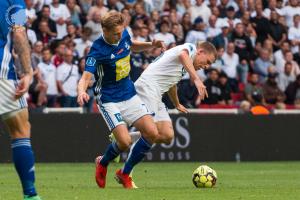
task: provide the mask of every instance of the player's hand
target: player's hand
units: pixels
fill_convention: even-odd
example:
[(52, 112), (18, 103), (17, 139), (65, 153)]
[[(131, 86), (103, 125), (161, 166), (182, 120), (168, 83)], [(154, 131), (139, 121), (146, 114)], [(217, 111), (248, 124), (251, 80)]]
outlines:
[(178, 104), (176, 107), (177, 110), (183, 113), (188, 113), (188, 111), (182, 104)]
[(32, 79), (32, 75), (31, 74), (27, 74), (23, 76), (20, 80), (16, 88), (15, 94), (15, 98), (16, 100), (23, 96), (28, 90)]
[(165, 51), (166, 50), (166, 46), (164, 42), (161, 40), (155, 40), (155, 38), (152, 42), (152, 46), (157, 48), (161, 48), (162, 51)]
[(79, 94), (77, 98), (77, 103), (81, 106), (83, 106), (85, 102), (88, 102), (90, 98), (90, 96), (85, 92), (83, 92)]
[(195, 85), (197, 89), (199, 94), (200, 100), (204, 100), (204, 98), (208, 97), (208, 93), (207, 92), (206, 87), (200, 79), (196, 79), (194, 82)]

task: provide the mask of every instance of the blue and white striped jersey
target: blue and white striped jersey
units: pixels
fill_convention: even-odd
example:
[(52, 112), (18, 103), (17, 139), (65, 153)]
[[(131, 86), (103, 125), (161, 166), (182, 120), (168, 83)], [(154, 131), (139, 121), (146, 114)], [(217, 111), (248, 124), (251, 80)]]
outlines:
[(13, 62), (12, 53), (11, 55), (12, 49), (12, 44), (13, 44), (11, 36), (11, 29), (13, 25), (24, 25), (26, 22), (25, 5), (23, 0), (1, 0), (0, 3), (0, 79), (9, 79), (16, 80), (16, 75)]
[(96, 82), (95, 81), (94, 88), (95, 94), (97, 95), (99, 100), (103, 103), (112, 102), (119, 102), (127, 100), (134, 96), (136, 93), (133, 82), (130, 80), (129, 73), (131, 68), (130, 61), (130, 47), (132, 44), (131, 38), (127, 30), (125, 29), (122, 34), (121, 39), (117, 45), (112, 45), (107, 43), (102, 36), (94, 42), (88, 55), (86, 59), (86, 63), (85, 70), (93, 74), (94, 74)]

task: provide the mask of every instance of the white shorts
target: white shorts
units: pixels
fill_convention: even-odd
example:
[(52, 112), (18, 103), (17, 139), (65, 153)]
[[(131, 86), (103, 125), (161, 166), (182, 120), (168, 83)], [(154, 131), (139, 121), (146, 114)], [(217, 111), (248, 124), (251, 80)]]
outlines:
[(17, 100), (14, 99), (15, 92), (17, 84), (17, 81), (13, 80), (0, 79), (0, 115), (6, 114), (14, 111), (22, 109), (27, 107), (27, 103), (25, 97), (23, 96)]
[(110, 131), (111, 131), (116, 127), (121, 124), (126, 124), (130, 126), (137, 120), (145, 115), (150, 114), (151, 114), (146, 106), (137, 95), (134, 96), (128, 100), (116, 103), (112, 102), (108, 103), (104, 103), (97, 106), (106, 123)]
[(156, 89), (147, 84), (146, 85), (143, 81), (139, 81), (139, 80), (135, 82), (135, 85), (136, 91), (141, 100), (144, 102), (151, 113), (153, 117), (155, 122), (162, 121), (171, 121), (171, 119), (169, 115), (168, 110), (165, 104), (162, 102), (161, 97), (157, 96), (159, 95), (157, 94), (159, 89)]

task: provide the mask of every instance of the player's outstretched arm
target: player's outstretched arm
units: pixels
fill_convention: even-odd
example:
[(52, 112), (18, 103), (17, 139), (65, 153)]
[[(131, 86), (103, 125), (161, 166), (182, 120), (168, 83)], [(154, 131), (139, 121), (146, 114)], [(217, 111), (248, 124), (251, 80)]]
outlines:
[(18, 84), (15, 94), (15, 98), (18, 99), (24, 94), (28, 91), (32, 78), (33, 75), (31, 63), (30, 48), (25, 29), (23, 26), (15, 25), (12, 29), (13, 34), (12, 35), (14, 43), (14, 49), (18, 56), (20, 60), (21, 65), (23, 69), (23, 73), (21, 78)]
[(190, 76), (190, 78), (194, 83), (197, 89), (201, 100), (202, 100), (206, 97), (208, 97), (207, 91), (205, 86), (197, 74), (196, 70), (195, 69), (193, 64), (193, 60), (189, 57), (188, 51), (184, 49), (180, 54), (179, 57), (179, 59), (181, 63), (189, 74)]
[(181, 104), (180, 104), (177, 92), (177, 86), (175, 85), (171, 87), (168, 92), (167, 92), (170, 99), (177, 110), (184, 113), (188, 113), (187, 109)]
[(135, 40), (133, 40), (132, 43), (131, 50), (134, 52), (139, 52), (154, 48), (162, 48), (163, 52), (166, 48), (166, 47), (163, 41), (159, 40), (154, 40), (151, 42), (143, 42)]
[(78, 84), (77, 90), (78, 92), (78, 96), (77, 101), (80, 106), (83, 106), (85, 102), (88, 102), (90, 97), (89, 96), (86, 92), (87, 89), (91, 79), (92, 79), (92, 74), (90, 72), (84, 71), (82, 76)]

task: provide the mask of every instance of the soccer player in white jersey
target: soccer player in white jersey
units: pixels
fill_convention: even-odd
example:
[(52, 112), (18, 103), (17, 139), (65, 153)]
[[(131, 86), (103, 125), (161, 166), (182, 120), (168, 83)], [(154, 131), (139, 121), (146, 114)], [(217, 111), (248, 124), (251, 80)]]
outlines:
[[(28, 120), (28, 113), (26, 100), (23, 95), (27, 92), (32, 78), (32, 69), (30, 55), (30, 48), (24, 26), (26, 22), (25, 5), (23, 0), (0, 0), (0, 7), (0, 73), (0, 116), (1, 118), (7, 126), (11, 139), (11, 146), (14, 164), (22, 185), (23, 190), (24, 200), (40, 200), (40, 198), (37, 194), (34, 183), (35, 182), (34, 157), (30, 142), (30, 124)], [(12, 56), (12, 46), (18, 55), (23, 69), (23, 72), (20, 80), (18, 80), (14, 67)]]
[(217, 52), (214, 46), (209, 42), (198, 42), (197, 44), (187, 43), (175, 47), (166, 51), (152, 63), (148, 66), (139, 78), (135, 83), (135, 87), (138, 95), (153, 115), (159, 134), (154, 143), (164, 143), (169, 144), (172, 140), (174, 136), (174, 132), (171, 120), (165, 105), (162, 101), (162, 95), (167, 92), (176, 109), (187, 114), (187, 109), (179, 102), (177, 94), (177, 87), (176, 85), (186, 73), (188, 73), (192, 82), (194, 83), (199, 93), (201, 101), (208, 95), (205, 87), (197, 74), (196, 70), (203, 69), (208, 69), (212, 63), (217, 59)]

